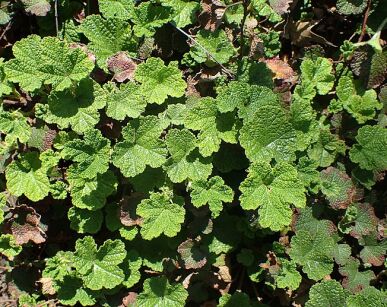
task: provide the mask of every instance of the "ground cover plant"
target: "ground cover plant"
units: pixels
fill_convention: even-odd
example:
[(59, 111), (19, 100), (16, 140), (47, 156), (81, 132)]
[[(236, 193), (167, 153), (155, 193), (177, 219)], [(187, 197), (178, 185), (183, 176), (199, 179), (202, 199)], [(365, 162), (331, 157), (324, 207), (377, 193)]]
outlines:
[(387, 24), (386, 0), (241, 0), (159, 0), (143, 1), (121, 0), (6, 0), (0, 5), (0, 277), (0, 306), (234, 306), (387, 307), (385, 257), (387, 247), (385, 224), (387, 153), (387, 56), (383, 30)]

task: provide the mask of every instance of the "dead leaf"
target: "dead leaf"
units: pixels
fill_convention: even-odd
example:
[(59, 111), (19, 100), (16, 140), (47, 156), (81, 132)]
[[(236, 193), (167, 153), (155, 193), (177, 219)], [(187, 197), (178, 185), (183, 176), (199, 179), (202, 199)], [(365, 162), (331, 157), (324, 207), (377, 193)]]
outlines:
[(269, 3), (271, 7), (277, 14), (281, 15), (286, 14), (289, 10), (290, 6), (293, 1), (294, 0), (269, 0)]
[(202, 0), (201, 2), (202, 12), (199, 14), (198, 19), (199, 23), (207, 30), (214, 31), (219, 27), (222, 21), (222, 19), (226, 9), (226, 7), (221, 1), (217, 0)]
[(15, 240), (18, 245), (22, 245), (27, 243), (30, 241), (34, 242), (35, 244), (39, 244), (45, 242), (46, 235), (40, 225), (40, 220), (41, 216), (32, 208), (25, 205), (15, 207), (12, 211), (12, 217), (7, 221), (6, 229), (14, 236)]
[(138, 294), (135, 292), (129, 292), (127, 296), (125, 296), (122, 300), (122, 304), (118, 307), (124, 307), (131, 306), (136, 302), (137, 296)]
[(284, 82), (291, 83), (295, 83), (297, 78), (295, 73), (289, 64), (278, 58), (273, 58), (275, 59), (270, 59), (264, 60), (264, 61), (269, 69), (274, 73), (273, 79), (283, 80)]
[(294, 45), (302, 47), (310, 45), (315, 42), (328, 45), (334, 47), (338, 47), (333, 44), (323, 37), (317, 34), (312, 31), (313, 27), (317, 25), (320, 21), (295, 21), (289, 18), (285, 28), (285, 37), (290, 39)]
[(186, 269), (195, 269), (202, 268), (207, 262), (206, 256), (204, 252), (197, 246), (197, 242), (191, 239), (188, 239), (179, 245), (177, 250), (182, 260), (183, 264)]
[(134, 78), (134, 73), (137, 67), (137, 64), (128, 56), (126, 52), (122, 51), (121, 51), (110, 57), (107, 61), (107, 65), (109, 70), (114, 73), (113, 79), (114, 79), (119, 82), (123, 82), (127, 80), (133, 80)]
[(38, 282), (41, 283), (42, 287), (42, 293), (46, 295), (53, 295), (57, 292), (56, 291), (53, 286), (53, 282), (52, 278), (48, 277), (41, 277)]
[(21, 0), (25, 8), (25, 11), (30, 14), (37, 16), (46, 16), (49, 11), (51, 10), (51, 6), (49, 2), (45, 0)]
[(121, 204), (119, 213), (120, 215), (119, 217), (122, 224), (129, 227), (131, 226), (140, 225), (142, 222), (142, 218), (138, 217), (136, 214), (136, 210), (137, 206), (145, 196), (141, 193), (133, 193), (129, 196), (125, 196), (122, 200), (121, 199), (120, 206)]

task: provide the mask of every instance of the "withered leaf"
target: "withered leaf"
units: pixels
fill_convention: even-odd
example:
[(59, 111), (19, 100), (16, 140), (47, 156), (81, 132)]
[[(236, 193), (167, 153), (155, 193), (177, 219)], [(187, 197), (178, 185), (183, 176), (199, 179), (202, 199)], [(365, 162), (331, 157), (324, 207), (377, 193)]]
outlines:
[(179, 253), (183, 262), (185, 268), (188, 269), (195, 269), (203, 267), (206, 263), (207, 261), (206, 256), (202, 250), (198, 247), (196, 242), (192, 239), (188, 239), (179, 245), (178, 250)]
[(114, 73), (113, 79), (114, 79), (119, 82), (123, 82), (127, 80), (133, 80), (134, 78), (134, 73), (137, 67), (137, 65), (134, 61), (134, 60), (129, 57), (126, 52), (122, 51), (121, 51), (110, 57), (107, 61), (107, 65), (109, 70)]
[(226, 7), (221, 1), (217, 0), (202, 0), (201, 3), (202, 11), (199, 15), (198, 18), (199, 22), (206, 30), (215, 31), (220, 25), (222, 21), (222, 19), (226, 9)]

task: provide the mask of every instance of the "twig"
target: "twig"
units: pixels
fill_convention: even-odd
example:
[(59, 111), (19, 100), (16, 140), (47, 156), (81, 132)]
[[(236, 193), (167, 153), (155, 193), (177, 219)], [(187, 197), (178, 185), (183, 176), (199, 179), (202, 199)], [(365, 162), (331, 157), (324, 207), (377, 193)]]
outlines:
[(240, 52), (239, 56), (241, 60), (243, 56), (244, 42), (245, 42), (244, 37), (244, 28), (248, 13), (247, 11), (248, 5), (248, 0), (243, 0), (243, 8), (244, 12), (243, 14), (243, 18), (241, 22), (240, 40)]
[(234, 75), (233, 72), (229, 70), (218, 61), (209, 51), (196, 40), (189, 34), (172, 23), (169, 23), (172, 25), (180, 32), (190, 39), (192, 42), (198, 46), (209, 56), (219, 65), (221, 66), (221, 67), (224, 71), (227, 74), (231, 77), (235, 76)]
[(366, 26), (368, 19), (370, 11), (371, 5), (371, 0), (368, 0), (367, 3), (367, 8), (364, 17), (362, 25), (362, 28), (360, 36), (358, 40), (358, 42), (361, 42), (363, 39), (366, 33)]
[(3, 38), (8, 30), (10, 29), (12, 25), (12, 21), (10, 21), (7, 25), (6, 27), (0, 36), (0, 40), (3, 39)]
[(54, 9), (55, 19), (56, 33), (57, 38), (58, 36), (59, 30), (58, 15), (58, 9), (57, 4), (58, 0), (54, 0)]

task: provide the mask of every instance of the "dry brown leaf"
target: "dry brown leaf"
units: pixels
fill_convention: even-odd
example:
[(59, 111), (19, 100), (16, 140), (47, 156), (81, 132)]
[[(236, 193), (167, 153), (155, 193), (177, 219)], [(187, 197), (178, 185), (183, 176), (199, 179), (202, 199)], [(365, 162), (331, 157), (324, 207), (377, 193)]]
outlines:
[(122, 199), (119, 213), (120, 215), (119, 217), (122, 224), (129, 227), (131, 226), (140, 225), (142, 222), (142, 218), (138, 217), (136, 214), (136, 210), (137, 206), (145, 196), (141, 193), (133, 193), (129, 196), (126, 196)]
[(283, 80), (285, 82), (291, 83), (295, 83), (296, 79), (296, 75), (292, 68), (291, 68), (289, 64), (278, 58), (273, 58), (275, 59), (268, 59), (264, 61), (269, 69), (274, 73), (274, 75), (273, 79)]
[(123, 82), (127, 80), (133, 80), (134, 78), (134, 74), (137, 67), (137, 64), (128, 56), (126, 52), (122, 51), (121, 51), (110, 57), (107, 61), (107, 65), (109, 70), (114, 73), (113, 79), (114, 79), (119, 82)]
[(198, 19), (199, 23), (207, 30), (214, 31), (219, 27), (222, 21), (222, 19), (226, 9), (226, 7), (223, 3), (218, 0), (202, 0), (201, 2), (202, 12), (199, 14)]
[(40, 215), (32, 208), (25, 205), (20, 206), (16, 207), (12, 210), (12, 217), (8, 221), (6, 227), (10, 233), (14, 236), (15, 240), (18, 245), (26, 244), (30, 241), (34, 242), (35, 244), (39, 244), (45, 242), (45, 238), (46, 236), (40, 225)]
[(42, 289), (42, 293), (46, 295), (53, 295), (57, 292), (56, 291), (53, 286), (53, 281), (51, 277), (41, 277), (38, 282), (41, 283)]
[(124, 307), (131, 306), (136, 302), (137, 296), (138, 294), (135, 292), (129, 292), (122, 300), (122, 305), (118, 306), (120, 307)]
[(269, 0), (269, 3), (271, 7), (277, 14), (282, 15), (288, 12), (291, 4), (294, 1), (292, 0)]

